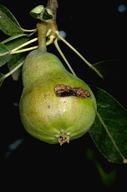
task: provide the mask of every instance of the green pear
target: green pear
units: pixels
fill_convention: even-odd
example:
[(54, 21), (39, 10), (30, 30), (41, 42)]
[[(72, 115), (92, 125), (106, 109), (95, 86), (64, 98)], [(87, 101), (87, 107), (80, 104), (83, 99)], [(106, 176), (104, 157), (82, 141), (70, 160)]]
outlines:
[(21, 120), (23, 124), (25, 129), (33, 136), (43, 141), (48, 143), (55, 144), (60, 143), (60, 145), (69, 141), (80, 137), (86, 133), (90, 128), (94, 122), (96, 114), (96, 101), (94, 96), (89, 86), (82, 80), (67, 71), (59, 59), (53, 54), (45, 52), (40, 49), (36, 49), (38, 50), (33, 51), (26, 57), (22, 73), (23, 83), (24, 87), (22, 95), (20, 101), (20, 112)]

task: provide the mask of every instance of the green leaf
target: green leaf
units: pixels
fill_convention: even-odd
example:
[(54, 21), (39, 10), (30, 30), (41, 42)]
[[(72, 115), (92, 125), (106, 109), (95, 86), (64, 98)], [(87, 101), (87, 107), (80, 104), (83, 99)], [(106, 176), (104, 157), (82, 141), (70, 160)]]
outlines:
[(0, 10), (2, 10), (11, 20), (21, 28), (21, 27), (19, 23), (15, 17), (8, 8), (1, 4), (0, 5)]
[(4, 44), (0, 43), (0, 67), (7, 63), (11, 58), (11, 56), (8, 49)]
[(0, 43), (0, 67), (7, 63), (11, 58), (12, 56), (10, 53), (10, 51), (23, 44), (24, 43), (26, 43), (29, 39), (29, 37), (22, 35), (17, 35), (19, 36), (14, 36), (7, 39), (4, 44), (2, 43)]
[[(25, 58), (26, 58), (26, 54), (22, 54), (24, 53), (21, 54), (13, 55), (11, 59), (8, 63), (9, 72), (10, 71), (12, 71), (14, 69), (23, 62), (24, 62)], [(12, 76), (13, 80), (18, 80), (20, 75), (20, 71), (21, 73), (20, 69), (20, 67), (18, 70), (13, 73), (12, 72)]]
[(96, 145), (99, 150), (104, 156), (108, 161), (116, 163), (127, 163), (127, 112), (125, 108), (115, 99), (108, 93), (105, 91), (101, 89), (97, 88), (96, 97), (98, 110), (96, 118), (94, 124), (90, 130), (89, 133)]
[(17, 47), (21, 45), (29, 40), (29, 37), (25, 36), (20, 36), (20, 37), (12, 39), (11, 40), (4, 43), (4, 44), (7, 48), (10, 52), (11, 50), (16, 48)]
[(11, 59), (12, 55), (11, 56), (10, 51), (21, 45), (29, 40), (29, 37), (23, 35), (22, 37), (20, 34), (20, 36), (16, 38), (16, 36), (11, 38), (7, 38), (9, 39), (3, 44), (4, 43), (0, 43), (0, 67), (4, 65)]
[(1, 4), (0, 5), (0, 30), (1, 30), (6, 34), (10, 36), (11, 36), (23, 33), (23, 32), (17, 20), (14, 16), (6, 7)]
[(23, 34), (17, 34), (19, 35), (12, 36), (6, 39), (1, 42), (2, 43), (4, 44), (19, 38), (22, 37), (27, 37), (29, 35)]

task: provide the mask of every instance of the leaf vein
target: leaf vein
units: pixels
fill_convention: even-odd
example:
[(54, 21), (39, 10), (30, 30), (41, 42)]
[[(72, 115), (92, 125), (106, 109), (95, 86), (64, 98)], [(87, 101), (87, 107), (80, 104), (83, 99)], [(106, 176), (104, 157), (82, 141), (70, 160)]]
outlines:
[(111, 141), (116, 150), (119, 154), (123, 160), (123, 164), (124, 163), (126, 162), (126, 158), (124, 156), (121, 152), (114, 139), (108, 129), (108, 128), (104, 122), (100, 114), (98, 112), (97, 115), (100, 121), (105, 129), (105, 130)]

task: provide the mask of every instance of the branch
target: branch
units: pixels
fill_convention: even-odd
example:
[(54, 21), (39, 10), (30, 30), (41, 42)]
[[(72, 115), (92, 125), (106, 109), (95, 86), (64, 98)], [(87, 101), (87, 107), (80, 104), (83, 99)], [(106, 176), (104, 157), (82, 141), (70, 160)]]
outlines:
[(52, 10), (54, 17), (55, 20), (56, 18), (57, 11), (58, 5), (58, 4), (57, 0), (48, 0), (47, 6), (46, 7)]

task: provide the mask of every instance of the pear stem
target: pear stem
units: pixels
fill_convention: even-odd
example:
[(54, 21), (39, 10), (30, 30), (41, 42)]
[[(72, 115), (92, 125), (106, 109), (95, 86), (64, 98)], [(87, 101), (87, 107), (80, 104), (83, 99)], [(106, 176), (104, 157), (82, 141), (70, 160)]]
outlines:
[(41, 49), (45, 52), (47, 50), (46, 47), (46, 40), (47, 28), (47, 24), (44, 22), (38, 22), (37, 24), (38, 38), (38, 48)]

